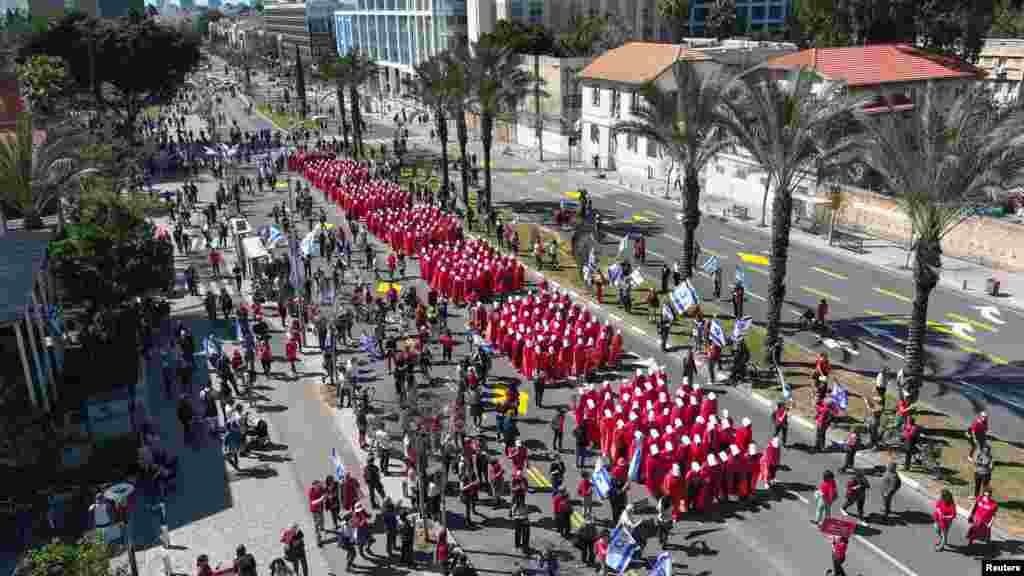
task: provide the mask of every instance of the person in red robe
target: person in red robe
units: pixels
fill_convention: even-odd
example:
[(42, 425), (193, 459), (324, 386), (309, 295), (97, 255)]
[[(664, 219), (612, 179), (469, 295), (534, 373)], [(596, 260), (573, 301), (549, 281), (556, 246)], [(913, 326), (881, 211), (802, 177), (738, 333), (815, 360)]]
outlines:
[(510, 459), (512, 464), (513, 470), (524, 470), (529, 464), (529, 453), (527, 448), (523, 444), (521, 440), (516, 440), (515, 444), (509, 451), (508, 456)]
[(700, 463), (703, 467), (706, 457), (706, 452), (702, 444), (701, 436), (697, 434), (693, 434), (691, 437), (690, 456), (690, 461)]
[(628, 446), (626, 432), (626, 422), (621, 418), (616, 420), (615, 427), (612, 433), (612, 439), (609, 457), (611, 461), (615, 462), (626, 457)]
[(694, 423), (699, 411), (698, 399), (694, 396), (690, 396), (688, 405), (684, 408), (682, 421), (688, 427)]
[(643, 463), (643, 479), (649, 496), (656, 501), (661, 495), (661, 474), (659, 474), (660, 462), (659, 453), (659, 449), (656, 444), (652, 444), (649, 448)]
[(705, 514), (709, 514), (714, 510), (713, 501), (713, 471), (710, 463), (715, 460), (712, 455), (708, 455), (703, 466), (701, 468), (699, 476), (699, 489), (697, 497), (697, 508)]
[(756, 489), (760, 473), (760, 468), (761, 454), (758, 452), (756, 444), (750, 443), (748, 447), (747, 457), (746, 478), (749, 489), (747, 497), (748, 499), (752, 496)]
[(703, 505), (703, 501), (700, 497), (701, 491), (701, 474), (702, 466), (695, 461), (690, 463), (690, 467), (684, 478), (686, 489), (686, 496), (684, 505), (686, 506), (688, 512), (703, 513), (704, 509)]
[(701, 402), (699, 415), (707, 421), (711, 415), (715, 415), (718, 411), (717, 404), (717, 398), (714, 392), (712, 392)]
[(746, 452), (752, 440), (752, 421), (748, 418), (744, 418), (741, 423), (741, 427), (736, 431), (735, 438), (735, 444), (739, 447), (741, 451)]
[(749, 468), (748, 463), (747, 453), (740, 451), (738, 447), (734, 444), (730, 448), (732, 455), (731, 461), (735, 471), (736, 495), (740, 500), (744, 500), (750, 496), (751, 488), (747, 472)]
[(671, 473), (666, 475), (663, 480), (662, 493), (668, 496), (671, 503), (672, 517), (673, 521), (679, 521), (682, 515), (685, 511), (685, 494), (686, 488), (680, 465), (677, 462), (671, 465)]
[(976, 502), (975, 506), (970, 515), (970, 520), (971, 524), (966, 536), (968, 546), (972, 546), (975, 540), (984, 540), (987, 542), (991, 542), (991, 527), (998, 508), (998, 504), (992, 497), (992, 493), (991, 488), (986, 487), (980, 499)]
[(781, 451), (779, 438), (776, 436), (771, 439), (763, 454), (760, 464), (760, 470), (759, 477), (764, 481), (766, 488), (772, 488), (774, 484), (777, 470), (780, 461)]
[(609, 356), (607, 362), (609, 366), (614, 367), (618, 365), (619, 359), (622, 352), (623, 344), (622, 330), (617, 330), (615, 334), (612, 336), (610, 344)]
[(615, 460), (615, 463), (609, 471), (610, 477), (617, 480), (624, 486), (628, 479), (628, 464), (626, 458), (621, 457)]

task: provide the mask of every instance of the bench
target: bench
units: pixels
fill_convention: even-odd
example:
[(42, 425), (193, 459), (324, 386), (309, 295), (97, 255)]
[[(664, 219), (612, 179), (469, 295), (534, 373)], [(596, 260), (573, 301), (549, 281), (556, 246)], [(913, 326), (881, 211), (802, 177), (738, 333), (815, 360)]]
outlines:
[(843, 248), (862, 254), (865, 253), (864, 248), (865, 237), (854, 233), (843, 231), (838, 229), (834, 229), (832, 235), (831, 244)]
[(749, 219), (749, 209), (745, 206), (734, 204), (728, 209), (728, 213), (733, 217), (738, 219), (747, 220)]

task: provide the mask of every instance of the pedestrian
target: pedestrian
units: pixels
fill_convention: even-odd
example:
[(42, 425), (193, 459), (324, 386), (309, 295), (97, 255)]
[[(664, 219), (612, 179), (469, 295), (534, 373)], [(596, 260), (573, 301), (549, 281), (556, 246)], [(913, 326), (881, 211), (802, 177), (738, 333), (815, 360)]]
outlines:
[(713, 287), (713, 296), (715, 300), (719, 300), (721, 297), (722, 279), (722, 275), (721, 266), (715, 268), (714, 272), (712, 273)]
[(948, 533), (951, 526), (957, 515), (957, 510), (951, 492), (947, 489), (943, 489), (935, 503), (933, 513), (933, 517), (936, 536), (935, 545), (936, 551), (943, 551), (947, 545), (948, 539)]
[(881, 514), (883, 521), (887, 522), (892, 511), (892, 501), (894, 496), (900, 488), (902, 483), (901, 479), (897, 471), (897, 464), (894, 462), (889, 462), (882, 479), (881, 488), (881, 492), (883, 500), (883, 505)]
[(323, 487), (324, 501), (323, 505), (325, 512), (329, 514), (332, 520), (332, 525), (336, 533), (339, 529), (340, 523), (340, 501), (339, 497), (340, 487), (333, 475), (326, 475), (324, 480)]
[(575, 441), (575, 465), (578, 471), (585, 467), (589, 441), (588, 435), (586, 427), (579, 423), (575, 428), (573, 433)]
[(976, 417), (969, 427), (967, 435), (971, 448), (968, 460), (972, 459), (977, 451), (982, 447), (987, 445), (988, 419), (986, 411), (982, 411)]
[(816, 429), (815, 452), (823, 452), (826, 447), (827, 432), (833, 420), (834, 414), (832, 403), (832, 398), (826, 398), (817, 402), (816, 409), (816, 415), (815, 419)]
[(177, 414), (178, 418), (182, 425), (183, 433), (183, 437), (185, 445), (190, 445), (193, 443), (192, 428), (194, 413), (191, 400), (188, 395), (182, 394), (178, 399)]
[(851, 429), (848, 435), (844, 449), (844, 463), (839, 472), (847, 472), (855, 469), (855, 460), (856, 454), (859, 448), (860, 440), (859, 434), (857, 433), (856, 429)]
[(991, 479), (993, 460), (991, 452), (991, 446), (987, 443), (982, 445), (974, 459), (975, 470), (974, 481), (974, 495), (976, 501), (982, 492), (988, 489)]
[(355, 542), (358, 548), (359, 554), (363, 559), (369, 559), (367, 556), (366, 547), (372, 543), (369, 533), (369, 515), (361, 502), (357, 502), (354, 507), (351, 517), (352, 528), (355, 533)]
[(314, 480), (307, 494), (309, 502), (310, 511), (313, 517), (317, 548), (322, 546), (322, 536), (324, 529), (324, 507), (326, 496), (323, 486), (319, 480)]
[(447, 529), (442, 527), (438, 534), (435, 550), (435, 563), (441, 568), (442, 572), (445, 576), (449, 576), (450, 572), (449, 559), (449, 545)]
[(490, 461), (489, 466), (488, 475), (495, 508), (504, 506), (503, 497), (505, 493), (504, 468), (499, 458), (495, 458)]
[(386, 536), (386, 552), (388, 559), (392, 556), (396, 548), (400, 519), (394, 503), (390, 497), (386, 497), (383, 504), (383, 510), (381, 514), (381, 518), (385, 528)]
[(837, 488), (834, 473), (830, 470), (823, 471), (823, 480), (819, 485), (815, 495), (815, 505), (816, 507), (814, 523), (818, 525), (826, 518), (831, 517), (831, 508), (837, 495)]
[(239, 545), (236, 549), (236, 557), (234, 561), (233, 568), (236, 576), (257, 576), (257, 570), (255, 560), (251, 553), (248, 553), (244, 545)]
[(471, 528), (475, 525), (472, 520), (479, 491), (480, 482), (474, 478), (470, 467), (466, 464), (460, 474), (460, 491), (465, 507), (465, 522), (467, 528)]
[(558, 489), (553, 495), (552, 500), (553, 520), (559, 534), (564, 538), (568, 538), (570, 534), (571, 503), (567, 493), (562, 489)]
[(583, 507), (584, 517), (587, 518), (589, 523), (592, 518), (593, 508), (593, 494), (592, 475), (591, 471), (585, 471), (581, 473), (581, 478), (577, 486), (577, 495), (581, 498)]
[(842, 512), (846, 515), (849, 515), (849, 508), (854, 504), (857, 508), (857, 514), (858, 518), (864, 518), (864, 507), (868, 491), (870, 486), (866, 477), (863, 472), (857, 471), (854, 475), (849, 478), (847, 482), (845, 500), (841, 508)]
[(904, 469), (909, 470), (911, 466), (913, 458), (916, 454), (918, 450), (918, 445), (921, 433), (920, 427), (916, 423), (914, 417), (908, 416), (903, 427), (902, 433), (904, 444)]
[(377, 498), (379, 494), (382, 500), (387, 497), (382, 484), (380, 469), (375, 461), (371, 457), (364, 468), (364, 481), (366, 484), (372, 508), (376, 509), (379, 508)]
[(512, 515), (514, 522), (514, 526), (515, 548), (527, 554), (530, 550), (530, 532), (529, 509), (524, 505), (517, 505), (513, 510)]
[(787, 446), (788, 426), (788, 404), (784, 401), (778, 401), (773, 414), (773, 436), (780, 438), (783, 447)]
[(296, 363), (298, 359), (298, 341), (294, 338), (290, 338), (286, 344), (286, 353), (287, 359), (290, 365), (292, 374), (297, 375), (296, 367)]
[(833, 567), (831, 571), (832, 576), (846, 576), (843, 566), (845, 562), (848, 543), (848, 537), (844, 536), (832, 536), (832, 551)]
[(734, 314), (734, 318), (738, 319), (742, 318), (745, 295), (745, 291), (742, 284), (737, 283), (734, 288), (732, 296), (732, 302)]
[(581, 562), (592, 567), (595, 563), (595, 554), (594, 545), (598, 537), (597, 529), (593, 522), (588, 518), (578, 530), (577, 535), (578, 546), (581, 548)]
[(549, 473), (551, 480), (552, 488), (553, 492), (558, 492), (561, 490), (565, 475), (566, 467), (560, 456), (556, 454), (549, 467)]
[(272, 352), (270, 346), (269, 340), (264, 340), (259, 345), (259, 355), (261, 364), (265, 378), (269, 379), (272, 360)]
[(511, 483), (512, 503), (512, 509), (514, 510), (516, 506), (525, 506), (526, 493), (528, 487), (521, 468), (513, 468)]
[(213, 576), (213, 571), (209, 564), (209, 559), (206, 554), (202, 554), (197, 557), (197, 565), (196, 576)]
[(301, 566), (301, 572), (302, 576), (309, 576), (309, 570), (304, 541), (304, 534), (297, 523), (293, 523), (291, 527), (282, 534), (281, 542), (285, 545), (285, 559), (291, 563), (293, 572), (298, 576)]
[(351, 572), (353, 568), (356, 557), (356, 533), (352, 523), (352, 518), (351, 514), (347, 514), (342, 521), (342, 528), (338, 537), (339, 545), (346, 553), (346, 571)]
[(566, 408), (560, 406), (552, 418), (550, 425), (553, 434), (552, 441), (552, 449), (556, 452), (560, 453), (562, 449), (565, 421)]
[(400, 516), (401, 523), (400, 527), (401, 535), (401, 550), (400, 561), (410, 568), (415, 568), (415, 559), (413, 547), (415, 536), (415, 526), (416, 522), (414, 517), (408, 513), (405, 513)]
[(976, 502), (971, 512), (970, 517), (971, 525), (968, 531), (966, 539), (969, 547), (973, 545), (974, 540), (981, 539), (991, 543), (991, 526), (998, 508), (998, 504), (992, 497), (992, 493), (990, 488), (986, 488), (983, 493), (981, 498)]

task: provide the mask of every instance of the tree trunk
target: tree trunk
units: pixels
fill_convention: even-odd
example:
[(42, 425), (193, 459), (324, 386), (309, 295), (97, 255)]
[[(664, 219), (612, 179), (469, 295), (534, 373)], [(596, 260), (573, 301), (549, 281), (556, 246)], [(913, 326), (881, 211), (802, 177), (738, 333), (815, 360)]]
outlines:
[(348, 148), (349, 142), (348, 138), (349, 134), (349, 126), (347, 121), (347, 117), (345, 109), (345, 103), (344, 88), (339, 81), (336, 85), (336, 95), (342, 130), (343, 141), (345, 148)]
[(939, 278), (939, 267), (941, 263), (941, 248), (939, 239), (929, 240), (919, 239), (914, 252), (914, 276), (915, 292), (906, 348), (906, 385), (915, 399), (923, 378), (925, 361), (924, 346), (927, 334), (927, 319), (930, 294), (936, 286)]
[(766, 226), (767, 205), (767, 201), (770, 190), (771, 178), (770, 173), (765, 182), (763, 198), (762, 207), (761, 228)]
[(788, 259), (789, 238), (791, 226), (792, 200), (791, 192), (781, 186), (776, 192), (773, 204), (773, 230), (771, 244), (771, 260), (768, 319), (766, 343), (766, 362), (771, 364), (770, 352), (780, 337), (782, 307), (786, 294), (785, 278)]
[(353, 128), (353, 157), (358, 159), (363, 157), (362, 138), (362, 132), (359, 96), (356, 85), (352, 84), (349, 88), (350, 94), (350, 105)]
[[(469, 186), (468, 182), (469, 174), (467, 149), (468, 145), (468, 129), (465, 118), (465, 110), (462, 106), (456, 109), (456, 121), (457, 137), (462, 161), (460, 164), (460, 171), (462, 183), (462, 194), (464, 206), (468, 209), (469, 205)], [(478, 213), (481, 206), (478, 206)]]
[(491, 182), (491, 150), (493, 138), (494, 120), (492, 113), (484, 112), (481, 116), (481, 141), (482, 147), (485, 179), (484, 188), (484, 196), (488, 213), (492, 205)]
[(447, 121), (443, 107), (438, 107), (435, 111), (435, 118), (439, 141), (441, 145), (442, 179), (442, 189), (448, 192), (450, 183), (450, 173), (448, 163), (448, 155), (447, 151), (448, 133)]
[(687, 168), (685, 176), (686, 183), (683, 202), (683, 217), (682, 224), (684, 228), (682, 270), (684, 277), (692, 278), (694, 268), (696, 264), (695, 259), (695, 233), (700, 221), (699, 199), (700, 187), (697, 171), (691, 168)]

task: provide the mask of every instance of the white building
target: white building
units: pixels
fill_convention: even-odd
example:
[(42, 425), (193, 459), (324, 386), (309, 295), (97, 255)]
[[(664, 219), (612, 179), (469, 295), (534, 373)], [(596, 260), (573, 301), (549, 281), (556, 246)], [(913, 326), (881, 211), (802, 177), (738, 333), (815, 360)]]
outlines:
[(978, 66), (983, 69), (987, 74), (984, 80), (992, 90), (996, 100), (1002, 104), (1010, 104), (1017, 101), (1024, 85), (1024, 39), (988, 39), (983, 46), (978, 61)]
[(758, 64), (771, 57), (795, 52), (797, 47), (786, 43), (766, 43), (728, 40), (724, 42), (695, 46), (633, 42), (608, 52), (596, 59), (580, 73), (582, 88), (582, 110), (580, 126), (582, 161), (605, 170), (617, 170), (654, 179), (664, 179), (672, 168), (672, 160), (664, 156), (657, 143), (635, 135), (613, 134), (612, 128), (616, 123), (633, 119), (633, 113), (643, 104), (639, 89), (647, 82), (654, 81), (666, 89), (673, 88), (672, 65), (678, 58), (693, 62), (699, 73), (739, 71)]

